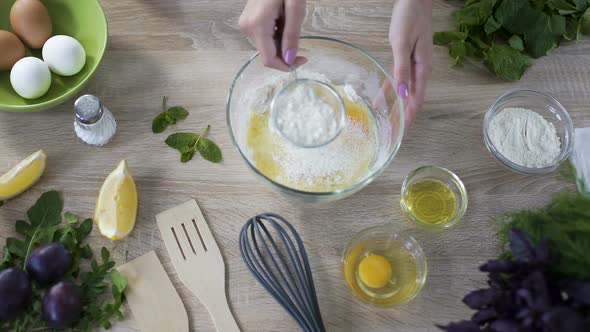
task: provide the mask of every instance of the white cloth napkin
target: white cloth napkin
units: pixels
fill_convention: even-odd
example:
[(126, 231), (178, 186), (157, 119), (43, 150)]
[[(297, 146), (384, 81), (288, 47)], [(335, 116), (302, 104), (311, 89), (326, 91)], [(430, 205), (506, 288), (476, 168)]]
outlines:
[(578, 181), (578, 190), (581, 192), (590, 192), (590, 127), (587, 128), (576, 128), (574, 138), (574, 148), (571, 156), (571, 160), (577, 171), (577, 177), (583, 181)]

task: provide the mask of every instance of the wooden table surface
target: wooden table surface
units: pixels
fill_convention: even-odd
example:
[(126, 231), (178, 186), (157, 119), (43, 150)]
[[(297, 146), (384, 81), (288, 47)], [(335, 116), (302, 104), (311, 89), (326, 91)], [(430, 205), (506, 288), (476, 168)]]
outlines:
[[(494, 217), (506, 211), (544, 205), (552, 193), (568, 185), (554, 176), (522, 176), (504, 169), (485, 149), (482, 137), (482, 121), (487, 107), (494, 98), (512, 88), (523, 87), (545, 91), (560, 100), (569, 111), (577, 127), (590, 126), (590, 41), (586, 39), (574, 44), (566, 43), (551, 55), (538, 60), (519, 82), (507, 83), (496, 80), (481, 65), (469, 64), (462, 68), (451, 68), (446, 48), (435, 47), (434, 71), (424, 106), (395, 160), (375, 182), (350, 198), (326, 205), (303, 205), (277, 195), (250, 172), (232, 145), (225, 124), (225, 100), (230, 83), (237, 70), (254, 50), (236, 28), (244, 1), (230, 0), (103, 0), (110, 31), (109, 47), (97, 75), (83, 92), (100, 96), (119, 122), (114, 142), (102, 148), (92, 148), (77, 141), (72, 127), (73, 109), (72, 101), (46, 112), (26, 114), (0, 112), (0, 172), (4, 172), (33, 151), (44, 148), (49, 158), (46, 173), (36, 186), (0, 208), (0, 242), (14, 234), (14, 221), (21, 218), (42, 192), (52, 189), (62, 191), (66, 209), (85, 217), (92, 217), (99, 188), (105, 178), (121, 159), (127, 160), (138, 184), (140, 205), (136, 229), (127, 240), (111, 242), (94, 230), (89, 240), (94, 249), (104, 245), (111, 250), (119, 264), (155, 249), (177, 288), (189, 312), (191, 331), (213, 331), (213, 325), (205, 308), (180, 282), (170, 262), (156, 224), (155, 215), (192, 198), (199, 202), (225, 258), (229, 283), (229, 300), (242, 331), (298, 331), (296, 324), (253, 278), (239, 255), (238, 232), (246, 220), (257, 213), (268, 210), (280, 213), (296, 226), (304, 240), (310, 257), (323, 316), (329, 331), (436, 331), (434, 324), (470, 317), (470, 311), (460, 301), (465, 293), (483, 285), (485, 276), (476, 269), (479, 265), (499, 252)], [(389, 222), (396, 223), (419, 241), (428, 257), (429, 275), (423, 291), (413, 302), (395, 309), (375, 309), (359, 303), (347, 289), (341, 271), (341, 252), (352, 235), (366, 227)], [(462, 222), (442, 233), (433, 234), (415, 229), (405, 220), (399, 208), (400, 188), (404, 176), (414, 168), (428, 164), (440, 165), (455, 171), (464, 181), (469, 194), (469, 208)], [(371, 52), (384, 64), (391, 62), (387, 38), (391, 0), (309, 0), (303, 34), (331, 36), (349, 41)], [(152, 135), (150, 128), (151, 119), (159, 111), (162, 95), (170, 96), (170, 103), (187, 106), (192, 115), (176, 129), (198, 131), (211, 124), (210, 137), (220, 144), (224, 155), (224, 163), (215, 166), (198, 158), (187, 164), (180, 164), (178, 153), (163, 144), (165, 135)], [(451, 27), (450, 12), (461, 2), (437, 0), (434, 6), (434, 29), (439, 30)], [(127, 319), (113, 327), (115, 331), (138, 331), (127, 307)]]

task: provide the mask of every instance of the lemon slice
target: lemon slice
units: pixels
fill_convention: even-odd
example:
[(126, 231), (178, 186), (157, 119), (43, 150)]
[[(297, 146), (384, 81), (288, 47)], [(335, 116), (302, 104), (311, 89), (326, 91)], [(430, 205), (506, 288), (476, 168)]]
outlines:
[(9, 171), (0, 177), (0, 201), (6, 200), (15, 197), (29, 188), (36, 183), (44, 172), (46, 165), (46, 155), (43, 150), (39, 150), (26, 158)]
[(124, 159), (110, 174), (106, 179), (100, 190), (94, 217), (97, 224), (102, 235), (112, 240), (118, 240), (127, 237), (131, 232), (135, 225), (138, 203), (138, 197), (135, 182)]

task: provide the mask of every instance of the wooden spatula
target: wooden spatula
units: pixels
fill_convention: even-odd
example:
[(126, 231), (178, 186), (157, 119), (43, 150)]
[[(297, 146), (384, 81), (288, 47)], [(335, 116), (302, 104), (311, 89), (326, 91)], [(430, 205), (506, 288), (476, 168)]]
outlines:
[(144, 332), (157, 332), (168, 331), (189, 332), (189, 323), (187, 313), (181, 299), (165, 271), (154, 251), (151, 251), (146, 254), (127, 263), (118, 267), (117, 270), (128, 279), (128, 285), (125, 291), (125, 295), (139, 328)]
[(212, 317), (218, 332), (229, 332), (240, 331), (228, 305), (225, 286), (225, 265), (219, 249), (213, 236), (196, 201), (191, 200), (176, 207), (166, 211), (156, 216), (158, 225), (171, 260), (177, 271), (179, 277), (190, 291), (197, 296), (206, 307)]

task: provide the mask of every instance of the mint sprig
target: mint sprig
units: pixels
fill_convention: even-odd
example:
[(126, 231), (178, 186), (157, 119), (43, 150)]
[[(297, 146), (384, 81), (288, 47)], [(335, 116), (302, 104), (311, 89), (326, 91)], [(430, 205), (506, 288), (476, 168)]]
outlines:
[(203, 158), (213, 163), (218, 163), (222, 161), (222, 154), (220, 149), (214, 142), (209, 139), (205, 138), (210, 129), (210, 125), (208, 125), (206, 129), (199, 135), (193, 133), (187, 132), (176, 133), (169, 136), (165, 141), (168, 146), (177, 150), (181, 153), (181, 162), (185, 163), (191, 160), (196, 152), (198, 151)]
[(183, 120), (188, 117), (189, 113), (184, 107), (180, 106), (174, 106), (170, 108), (166, 108), (167, 97), (164, 95), (162, 102), (162, 112), (157, 115), (152, 122), (152, 133), (160, 133), (164, 131), (170, 125), (176, 124), (177, 121)]

